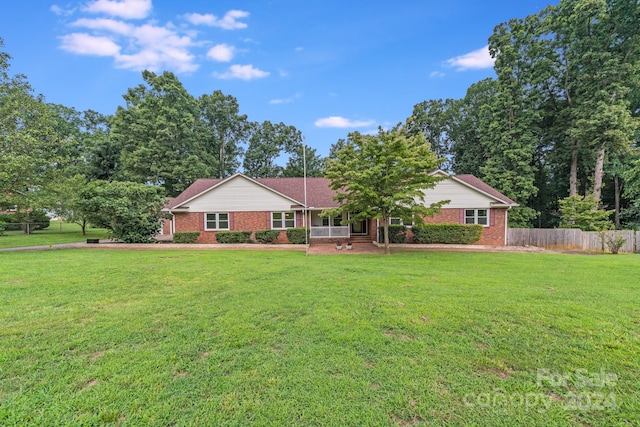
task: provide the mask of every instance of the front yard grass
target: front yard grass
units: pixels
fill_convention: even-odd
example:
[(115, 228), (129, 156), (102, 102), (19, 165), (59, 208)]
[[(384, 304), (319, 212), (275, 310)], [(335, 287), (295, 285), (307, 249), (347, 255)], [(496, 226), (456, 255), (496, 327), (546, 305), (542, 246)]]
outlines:
[(0, 255), (0, 425), (300, 425), (335, 426), (497, 425), (638, 425), (640, 421), (640, 259), (637, 255), (599, 256), (545, 254), (403, 252), (394, 255), (306, 256), (301, 252), (251, 251), (138, 251), (60, 250)]
[(87, 235), (83, 236), (81, 228), (78, 224), (52, 220), (49, 227), (42, 230), (37, 230), (28, 235), (21, 231), (5, 231), (3, 235), (0, 235), (0, 248), (22, 247), (33, 246), (43, 246), (67, 243), (82, 242), (89, 238), (106, 238), (107, 230), (87, 226)]

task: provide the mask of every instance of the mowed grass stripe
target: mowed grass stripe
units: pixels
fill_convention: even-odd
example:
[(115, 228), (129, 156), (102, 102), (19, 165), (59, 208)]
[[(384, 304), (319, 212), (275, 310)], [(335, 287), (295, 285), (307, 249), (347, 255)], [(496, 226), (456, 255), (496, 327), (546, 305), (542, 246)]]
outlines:
[[(0, 425), (116, 425), (326, 425), (525, 424), (529, 425), (638, 423), (640, 410), (639, 311), (638, 277), (640, 260), (636, 255), (606, 256), (409, 252), (392, 255), (306, 256), (301, 252), (217, 251), (60, 251), (0, 254)], [(537, 370), (566, 374), (608, 372), (616, 374), (618, 379), (607, 387), (537, 383)], [(596, 398), (596, 392), (615, 395), (617, 407), (571, 407), (573, 395)], [(549, 406), (518, 404), (518, 396), (544, 396)], [(476, 398), (485, 394), (494, 399), (487, 406)]]

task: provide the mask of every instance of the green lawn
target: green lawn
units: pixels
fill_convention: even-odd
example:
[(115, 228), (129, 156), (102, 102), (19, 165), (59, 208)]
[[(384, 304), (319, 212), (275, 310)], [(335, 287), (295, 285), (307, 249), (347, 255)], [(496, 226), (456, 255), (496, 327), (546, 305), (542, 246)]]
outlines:
[(0, 235), (0, 248), (35, 246), (50, 245), (66, 243), (80, 242), (84, 241), (88, 238), (105, 238), (107, 231), (102, 229), (87, 227), (87, 235), (83, 236), (79, 225), (71, 223), (67, 223), (59, 221), (51, 221), (50, 226), (45, 229), (36, 231), (28, 235), (21, 231), (5, 231), (3, 235)]
[(0, 255), (0, 425), (260, 425), (367, 426), (468, 425), (639, 425), (640, 417), (640, 258), (636, 255), (588, 255), (403, 252), (391, 256), (327, 255), (305, 256), (301, 252), (257, 251), (142, 251), (57, 250)]

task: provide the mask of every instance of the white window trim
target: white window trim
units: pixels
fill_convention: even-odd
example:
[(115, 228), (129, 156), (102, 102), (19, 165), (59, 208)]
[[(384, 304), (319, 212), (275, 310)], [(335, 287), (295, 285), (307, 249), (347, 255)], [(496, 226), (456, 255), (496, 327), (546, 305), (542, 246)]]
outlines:
[[(471, 216), (467, 216), (467, 210), (471, 210), (475, 211), (473, 216), (474, 220), (473, 224), (469, 224), (470, 225), (481, 225), (484, 227), (490, 227), (491, 223), (490, 218), (490, 211), (492, 211), (488, 208), (465, 208), (464, 211), (464, 217), (463, 224), (468, 224), (466, 221)], [(481, 210), (485, 210), (487, 214), (486, 216), (487, 220), (487, 224), (479, 224), (478, 221), (478, 211)]]
[[(295, 228), (297, 223), (297, 215), (295, 211), (272, 211), (271, 214), (271, 229), (276, 230), (285, 230), (288, 228)], [(286, 223), (285, 216), (288, 213), (293, 213), (293, 227), (286, 227)], [(274, 213), (278, 215), (278, 213), (282, 215), (281, 222), (282, 227), (274, 227)]]
[[(228, 212), (205, 212), (204, 215), (204, 230), (207, 231), (230, 230), (230, 216)], [(227, 216), (227, 228), (221, 228), (219, 227), (220, 221), (220, 217), (219, 219), (220, 214), (226, 214)], [(215, 223), (216, 227), (214, 228), (208, 228), (208, 224), (207, 215), (215, 215)]]
[(413, 220), (411, 224), (407, 225), (405, 225), (403, 220), (399, 217), (390, 217), (389, 220), (389, 224), (392, 225), (393, 225), (392, 220), (399, 220), (399, 223), (395, 225), (404, 225), (408, 228), (411, 228), (413, 225)]

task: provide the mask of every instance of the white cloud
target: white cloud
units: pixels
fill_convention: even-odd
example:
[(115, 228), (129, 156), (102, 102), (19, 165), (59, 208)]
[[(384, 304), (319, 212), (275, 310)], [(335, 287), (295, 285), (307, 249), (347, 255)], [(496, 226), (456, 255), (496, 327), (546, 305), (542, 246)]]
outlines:
[(235, 47), (225, 44), (219, 44), (209, 49), (206, 56), (210, 59), (221, 62), (229, 62), (233, 58), (235, 51)]
[(168, 67), (178, 72), (190, 72), (199, 69), (198, 65), (194, 63), (195, 57), (190, 53), (189, 48), (193, 43), (189, 37), (177, 34), (174, 30), (149, 24), (133, 28), (129, 42), (132, 46), (133, 53), (127, 53), (116, 57), (116, 62), (119, 67), (138, 71), (146, 69), (157, 71)]
[(364, 127), (371, 126), (375, 124), (375, 120), (351, 120), (343, 117), (337, 116), (330, 116), (332, 117), (321, 118), (315, 121), (314, 123), (316, 127), (339, 128), (349, 128)]
[(86, 6), (84, 10), (93, 13), (101, 13), (126, 19), (141, 19), (147, 17), (152, 8), (151, 0), (95, 0)]
[(71, 7), (66, 8), (66, 9), (58, 5), (55, 4), (50, 7), (51, 12), (59, 16), (69, 16), (75, 13), (76, 9)]
[[(169, 70), (180, 73), (196, 71), (199, 67), (198, 58), (203, 58), (202, 51), (207, 49), (206, 58), (221, 62), (231, 62), (239, 50), (234, 46), (221, 43), (211, 47), (210, 41), (198, 40), (198, 32), (193, 25), (177, 26), (170, 22), (160, 23), (150, 20), (143, 22), (132, 22), (131, 19), (142, 19), (148, 17), (152, 10), (152, 0), (83, 0), (84, 6), (75, 12), (82, 14), (70, 24), (74, 31), (60, 37), (60, 48), (74, 54), (112, 57), (116, 67), (136, 71), (147, 69), (153, 71)], [(248, 17), (250, 13), (240, 10), (230, 10), (220, 18), (213, 15), (191, 14), (182, 17), (193, 24), (213, 26), (229, 30), (246, 28), (247, 24), (241, 21)], [(248, 65), (234, 65), (215, 76), (224, 79), (236, 79), (249, 80), (267, 77), (270, 73)], [(66, 14), (70, 12), (55, 4), (50, 10), (57, 14)]]
[(222, 73), (214, 73), (214, 76), (220, 79), (234, 79), (249, 80), (267, 77), (270, 73), (253, 67), (250, 63), (249, 65), (234, 65), (230, 66), (226, 72)]
[(482, 48), (454, 58), (452, 58), (446, 61), (450, 66), (456, 67), (457, 71), (462, 71), (472, 69), (484, 69), (493, 67), (494, 63), (494, 59), (490, 56), (488, 46), (488, 45)]
[(61, 37), (62, 42), (61, 48), (72, 53), (83, 55), (113, 56), (117, 67), (137, 71), (148, 69), (154, 71), (169, 69), (179, 72), (190, 72), (198, 69), (194, 55), (189, 52), (193, 43), (190, 37), (180, 35), (172, 29), (149, 24), (138, 26), (131, 25), (125, 22), (111, 19), (79, 19), (71, 25), (86, 28), (93, 30), (96, 34), (74, 33)]
[(440, 71), (434, 71), (429, 74), (430, 79), (431, 78), (441, 78), (445, 76), (446, 74)]
[(81, 27), (87, 28), (95, 30), (103, 30), (115, 33), (124, 35), (128, 35), (132, 33), (134, 28), (133, 26), (125, 22), (112, 19), (106, 19), (102, 18), (96, 19), (90, 19), (82, 18), (72, 23), (72, 26)]
[(238, 19), (249, 17), (249, 12), (238, 10), (229, 10), (221, 19), (212, 14), (204, 14), (194, 13), (186, 14), (184, 17), (187, 21), (195, 25), (203, 25), (217, 27), (228, 30), (244, 29), (248, 25), (244, 22), (239, 22)]
[(114, 41), (107, 37), (98, 37), (83, 33), (74, 33), (60, 37), (62, 41), (61, 46), (62, 49), (72, 53), (84, 55), (109, 56), (117, 56), (121, 49)]
[(302, 97), (302, 93), (296, 93), (296, 94), (287, 98), (285, 98), (273, 99), (269, 101), (269, 104), (275, 105), (282, 104), (286, 104), (291, 103), (298, 99)]

